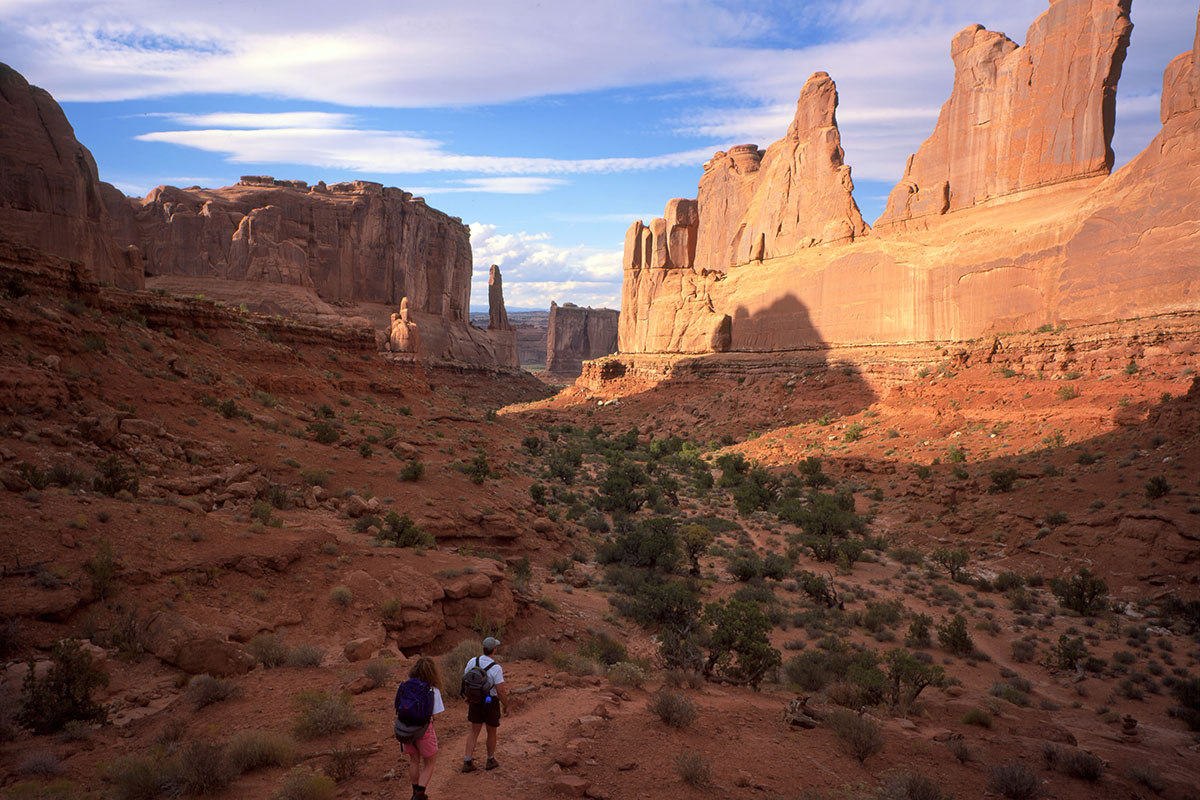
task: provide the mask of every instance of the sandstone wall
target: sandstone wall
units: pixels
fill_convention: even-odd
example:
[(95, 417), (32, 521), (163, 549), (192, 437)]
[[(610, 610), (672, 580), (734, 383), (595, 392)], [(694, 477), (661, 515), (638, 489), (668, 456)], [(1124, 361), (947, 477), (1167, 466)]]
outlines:
[(559, 306), (552, 301), (547, 338), (547, 372), (558, 375), (578, 376), (581, 372), (583, 361), (598, 358), (616, 352), (618, 332), (618, 311), (604, 308), (596, 309), (589, 307), (585, 308), (569, 303)]
[(18, 72), (0, 63), (0, 235), (13, 242), (84, 264), (100, 280), (125, 288), (140, 288), (143, 284), (139, 257), (119, 245), (109, 234), (110, 226), (129, 226), (131, 217), (122, 194), (112, 186), (100, 181), (92, 154), (75, 139), (74, 131), (57, 103), (42, 89), (31, 86)]
[[(1019, 51), (980, 29), (969, 29), (971, 41), (988, 42), (998, 56), (975, 62), (995, 66), (1023, 51), (1030, 87), (1059, 86), (1067, 111), (1010, 104), (1029, 113), (1000, 115), (957, 146), (946, 175), (961, 174), (973, 200), (960, 210), (950, 202), (918, 223), (888, 224), (841, 246), (798, 247), (789, 254), (719, 271), (680, 267), (653, 257), (667, 221), (631, 227), (626, 243), (620, 347), (622, 353), (764, 352), (840, 344), (954, 340), (1035, 328), (1046, 323), (1079, 324), (1200, 309), (1200, 87), (1200, 45), (1172, 62), (1165, 74), (1161, 133), (1139, 157), (1108, 177), (1110, 124), (1106, 109), (1128, 35), (1127, 4), (1097, 0), (1056, 0), (1031, 30), (1029, 42)], [(923, 152), (951, 129), (953, 98)], [(998, 151), (997, 142), (1025, 143)], [(1092, 61), (1077, 55), (1092, 47)]]
[(942, 109), (933, 134), (909, 160), (902, 180), (893, 190), (877, 228), (967, 208), (992, 198), (1073, 179), (1108, 174), (1114, 162), (1110, 144), (1114, 125), (1116, 89), (1132, 28), (1129, 16), (1131, 0), (1052, 0), (1050, 7), (1028, 29), (1025, 46), (1019, 47), (1004, 35), (973, 24), (956, 35), (950, 47), (956, 76), (951, 96)]

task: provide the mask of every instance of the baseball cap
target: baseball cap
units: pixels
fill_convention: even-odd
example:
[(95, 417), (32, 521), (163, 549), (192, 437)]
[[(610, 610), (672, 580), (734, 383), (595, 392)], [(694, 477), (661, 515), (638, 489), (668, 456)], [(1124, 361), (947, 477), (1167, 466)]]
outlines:
[(500, 640), (489, 636), (483, 640), (482, 645), (485, 650), (491, 650), (500, 646), (501, 644)]

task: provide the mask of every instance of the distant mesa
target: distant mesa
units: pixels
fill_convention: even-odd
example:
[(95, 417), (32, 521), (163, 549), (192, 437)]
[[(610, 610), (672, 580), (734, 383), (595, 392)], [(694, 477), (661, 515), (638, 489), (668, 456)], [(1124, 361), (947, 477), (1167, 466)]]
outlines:
[(769, 352), (841, 344), (960, 340), (1060, 323), (1081, 324), (1200, 309), (1200, 101), (1200, 17), (1195, 47), (1165, 69), (1161, 132), (1142, 154), (1110, 176), (1116, 88), (1131, 35), (1130, 0), (1056, 0), (1029, 28), (1024, 46), (975, 24), (955, 35), (951, 47), (956, 82), (931, 135), (912, 157), (873, 231), (860, 216), (836, 124), (837, 92), (831, 77), (817, 72), (805, 83), (786, 136), (763, 151), (750, 143), (719, 152), (705, 165), (696, 200), (670, 200), (662, 219), (634, 223), (626, 233), (619, 343), (621, 353)]
[(551, 302), (547, 340), (546, 372), (561, 377), (576, 377), (581, 374), (583, 361), (599, 358), (616, 352), (619, 311), (603, 308), (581, 307), (570, 302), (561, 305)]

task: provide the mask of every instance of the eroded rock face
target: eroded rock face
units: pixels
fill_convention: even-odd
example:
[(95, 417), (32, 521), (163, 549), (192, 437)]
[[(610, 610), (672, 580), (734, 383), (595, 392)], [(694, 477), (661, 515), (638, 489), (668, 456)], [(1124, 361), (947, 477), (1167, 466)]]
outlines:
[(942, 109), (933, 134), (909, 160), (902, 180), (893, 190), (877, 228), (967, 208), (996, 197), (1070, 180), (1108, 174), (1113, 164), (1111, 141), (1115, 116), (1116, 88), (1132, 29), (1129, 14), (1131, 0), (1052, 0), (1051, 5), (1029, 28), (1024, 46), (1019, 47), (1004, 35), (973, 24), (954, 36), (950, 51), (955, 65), (954, 90)]
[[(655, 256), (667, 223), (635, 224), (627, 234), (620, 336), (621, 353), (764, 352), (845, 344), (956, 340), (1031, 329), (1047, 323), (1077, 325), (1196, 309), (1200, 286), (1200, 116), (1200, 44), (1170, 63), (1165, 73), (1161, 133), (1139, 157), (1107, 177), (1110, 97), (1128, 36), (1127, 3), (1110, 0), (1056, 0), (1032, 28), (1027, 45), (1019, 49), (1003, 36), (974, 27), (955, 37), (960, 81), (931, 138), (910, 166), (909, 176), (924, 174), (925, 164), (944, 170), (932, 183), (919, 180), (904, 195), (904, 216), (840, 247), (799, 247), (791, 254), (717, 271), (666, 264)], [(979, 124), (953, 146), (948, 133), (968, 119)], [(1026, 83), (1002, 103), (1002, 89), (1013, 80)], [(763, 187), (766, 158), (754, 178)], [(962, 117), (960, 105), (982, 116)], [(700, 242), (707, 222), (700, 213)], [(946, 191), (927, 193), (941, 181)], [(983, 202), (1010, 193), (1003, 202)]]
[[(827, 73), (819, 72), (811, 76), (802, 88), (794, 117), (785, 137), (768, 147), (756, 176), (756, 185), (738, 231), (729, 243), (730, 263), (740, 264), (786, 255), (815, 244), (851, 241), (869, 231), (852, 196), (851, 168), (845, 163), (835, 116), (838, 100), (836, 86)], [(718, 265), (698, 262), (701, 267), (712, 268)], [(701, 229), (709, 223), (702, 217)]]
[(452, 321), (465, 321), (469, 301), (471, 260), (468, 228), (459, 220), (427, 206), (421, 199), (401, 190), (363, 181), (314, 186), (262, 176), (246, 176), (236, 185), (219, 189), (158, 187), (142, 201), (136, 215), (137, 244), (145, 256), (145, 274), (252, 281), (308, 287), (327, 303), (377, 302), (395, 306), (406, 296), (414, 312), (436, 314)]
[(616, 352), (617, 345), (619, 311), (603, 308), (597, 309), (580, 307), (569, 302), (560, 307), (552, 301), (547, 338), (547, 371), (557, 375), (578, 376), (582, 370), (582, 362)]
[(736, 264), (734, 242), (738, 237), (757, 184), (758, 172), (765, 152), (753, 144), (732, 146), (728, 153), (719, 150), (704, 166), (704, 173), (699, 182), (698, 201), (698, 212), (703, 222), (698, 231), (696, 263), (715, 270), (724, 270)]
[(489, 320), (487, 335), (495, 349), (497, 366), (520, 368), (516, 331), (510, 323), (504, 303), (501, 273), (497, 265), (491, 265), (489, 272)]
[(110, 234), (111, 228), (129, 225), (132, 215), (124, 195), (110, 185), (99, 180), (97, 167), (89, 150), (77, 141), (63, 110), (46, 91), (30, 85), (18, 72), (0, 63), (0, 230), (9, 240), (84, 264), (94, 272), (96, 279), (125, 288), (140, 288), (143, 284), (139, 255), (119, 245)]

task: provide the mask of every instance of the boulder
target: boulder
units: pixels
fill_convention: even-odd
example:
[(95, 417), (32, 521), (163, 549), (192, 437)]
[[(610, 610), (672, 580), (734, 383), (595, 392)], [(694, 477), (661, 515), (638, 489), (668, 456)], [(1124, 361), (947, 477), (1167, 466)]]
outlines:
[(145, 638), (147, 649), (163, 661), (191, 674), (207, 673), (216, 676), (227, 676), (245, 673), (255, 666), (255, 659), (239, 645), (229, 640), (225, 634), (204, 627), (195, 621), (176, 613), (168, 611), (157, 611), (150, 617), (145, 630)]
[(575, 775), (567, 774), (561, 774), (554, 777), (552, 783), (552, 787), (555, 792), (568, 796), (581, 797), (585, 797), (591, 786), (590, 782), (583, 778)]
[(383, 635), (373, 635), (354, 639), (343, 647), (343, 654), (349, 662), (356, 662), (370, 659), (379, 649), (383, 644)]

